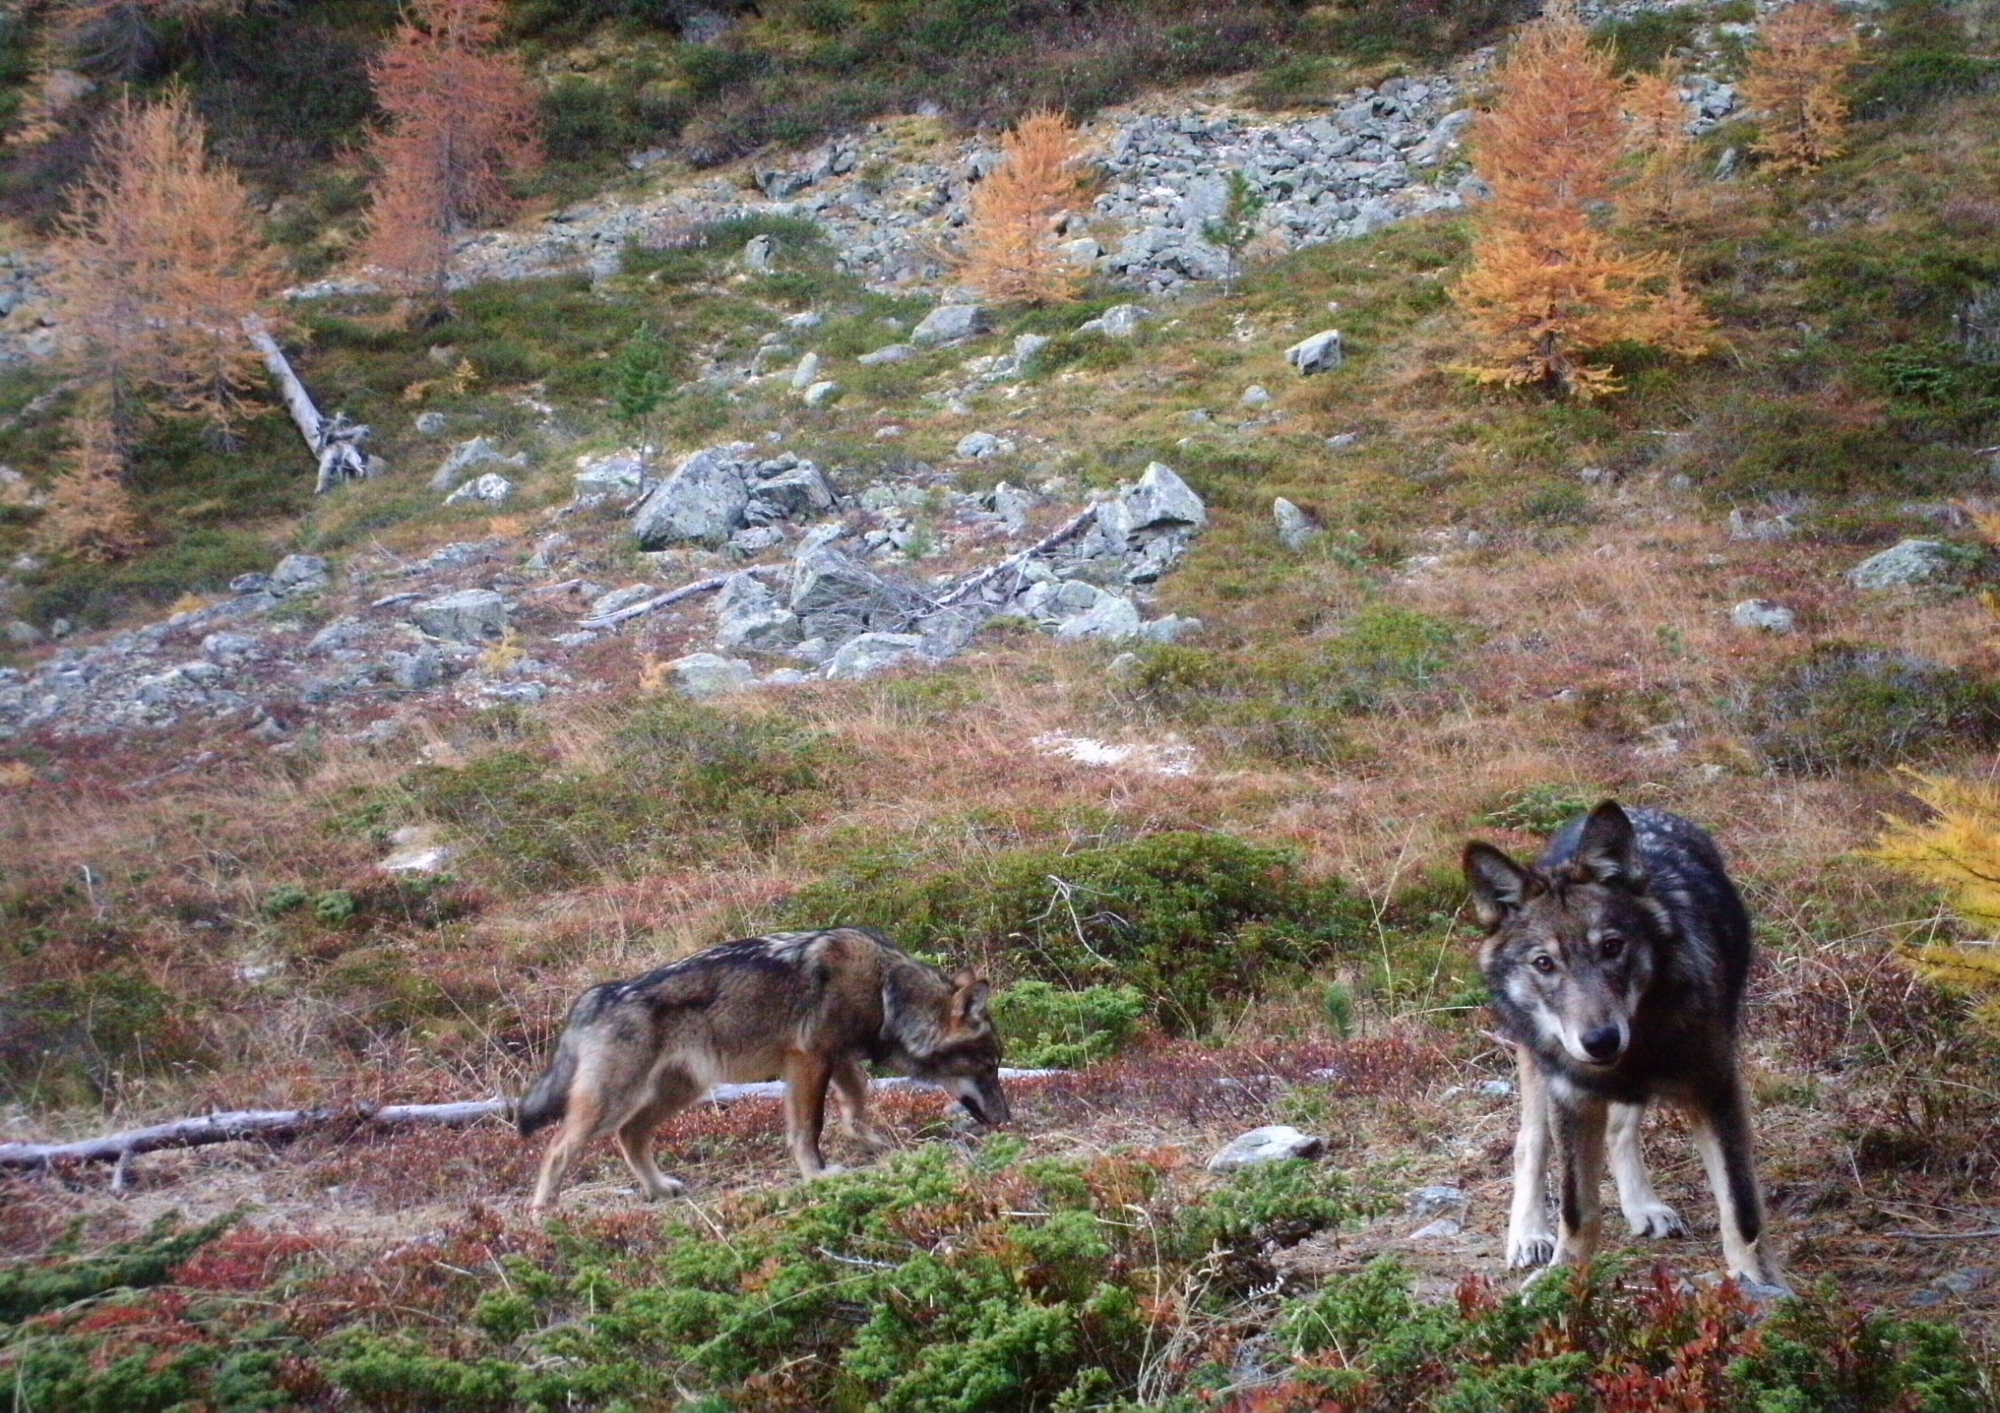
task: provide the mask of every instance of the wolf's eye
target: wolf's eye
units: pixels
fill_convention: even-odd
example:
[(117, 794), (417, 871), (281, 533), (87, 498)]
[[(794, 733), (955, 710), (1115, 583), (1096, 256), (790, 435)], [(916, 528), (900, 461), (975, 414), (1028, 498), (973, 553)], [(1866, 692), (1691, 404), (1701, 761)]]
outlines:
[(1601, 953), (1604, 959), (1613, 960), (1620, 956), (1625, 946), (1625, 939), (1616, 935), (1610, 935), (1603, 939), (1601, 945)]
[(1531, 963), (1535, 970), (1544, 974), (1549, 974), (1556, 970), (1556, 964), (1551, 956), (1545, 954), (1537, 954)]

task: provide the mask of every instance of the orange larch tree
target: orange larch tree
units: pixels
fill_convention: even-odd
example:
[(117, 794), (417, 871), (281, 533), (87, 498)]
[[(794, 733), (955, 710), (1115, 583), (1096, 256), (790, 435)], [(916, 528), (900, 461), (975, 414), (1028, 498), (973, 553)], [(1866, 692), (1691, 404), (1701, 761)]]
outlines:
[(1857, 55), (1853, 22), (1824, 0), (1799, 0), (1765, 17), (1742, 88), (1747, 102), (1767, 115), (1754, 149), (1778, 171), (1811, 169), (1839, 154), (1848, 107), (1841, 89)]
[(37, 540), (52, 551), (99, 564), (126, 557), (144, 544), (145, 538), (124, 479), (124, 460), (117, 433), (100, 392), (86, 398), (85, 407), (70, 419), (72, 442), (55, 479), (47, 508), (36, 528)]
[(417, 0), (371, 68), (371, 79), (388, 123), (373, 145), (379, 172), (364, 257), (406, 292), (427, 297), (435, 309), (444, 307), (453, 238), (474, 221), (502, 216), (511, 206), (508, 177), (536, 167), (542, 157), (536, 137), (537, 94), (517, 55), (495, 52), (503, 17), (500, 0)]
[(241, 327), (244, 319), (264, 306), (280, 285), (281, 269), (245, 189), (229, 169), (209, 161), (202, 124), (178, 89), (150, 106), (121, 100), (101, 138), (93, 166), (74, 190), (52, 255), (68, 340), (89, 381), (103, 385), (121, 436), (129, 426), (132, 393), (143, 385), (161, 394), (172, 409), (196, 413), (225, 428), (263, 365)]
[(1058, 303), (1075, 298), (1083, 275), (1058, 249), (1051, 224), (1081, 189), (1082, 153), (1078, 132), (1062, 114), (1041, 111), (1024, 118), (1003, 140), (1003, 162), (973, 191), (964, 270), (966, 281), (993, 299), (1037, 304)]
[(1708, 325), (1668, 256), (1624, 253), (1599, 217), (1614, 195), (1624, 147), (1620, 95), (1609, 53), (1593, 44), (1568, 0), (1552, 0), (1543, 17), (1522, 33), (1499, 76), (1499, 100), (1475, 131), (1475, 167), (1494, 193), (1478, 214), (1474, 262), (1454, 293), (1472, 328), (1474, 356), (1463, 369), (1482, 381), (1515, 386), (1541, 386), (1581, 399), (1617, 391), (1613, 370), (1590, 356), (1614, 343), (1635, 342), (1685, 354), (1702, 350)]
[(1620, 212), (1624, 220), (1635, 223), (1676, 221), (1691, 214), (1697, 190), (1690, 178), (1693, 143), (1688, 131), (1689, 111), (1680, 94), (1680, 75), (1665, 64), (1659, 70), (1629, 76), (1623, 96), (1626, 147), (1636, 161), (1636, 170), (1620, 194)]

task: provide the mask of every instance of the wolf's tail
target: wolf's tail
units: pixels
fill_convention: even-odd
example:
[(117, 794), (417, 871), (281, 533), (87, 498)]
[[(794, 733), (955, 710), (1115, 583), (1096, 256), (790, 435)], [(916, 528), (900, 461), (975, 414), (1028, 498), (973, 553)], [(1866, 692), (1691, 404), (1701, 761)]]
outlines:
[(577, 1069), (575, 1051), (565, 1036), (548, 1068), (516, 1103), (514, 1116), (519, 1133), (524, 1139), (562, 1119), (566, 1113), (570, 1087)]

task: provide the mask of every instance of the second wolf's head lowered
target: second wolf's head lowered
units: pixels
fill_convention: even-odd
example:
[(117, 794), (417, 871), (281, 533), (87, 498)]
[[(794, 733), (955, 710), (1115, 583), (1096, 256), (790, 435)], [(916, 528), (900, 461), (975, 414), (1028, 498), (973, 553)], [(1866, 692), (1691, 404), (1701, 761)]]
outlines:
[(1494, 846), (1474, 841), (1464, 852), (1464, 868), (1479, 919), (1489, 934), (1480, 958), (1494, 1004), (1513, 1033), (1552, 1053), (1557, 1049), (1585, 1071), (1616, 1066), (1631, 1042), (1634, 1015), (1662, 966), (1674, 935), (1668, 912), (1648, 891), (1648, 876), (1640, 862), (1632, 823), (1617, 803), (1608, 800), (1590, 813), (1571, 857), (1551, 867), (1523, 867)]
[(884, 981), (892, 996), (886, 1010), (892, 1053), (878, 1058), (916, 1078), (935, 1083), (952, 1095), (977, 1122), (990, 1125), (1005, 1124), (1011, 1115), (998, 1075), (1002, 1057), (998, 1034), (990, 1014), (990, 984), (970, 971), (960, 973), (950, 981), (951, 995), (940, 1017), (932, 1008), (894, 1005), (896, 989), (918, 979), (893, 970)]

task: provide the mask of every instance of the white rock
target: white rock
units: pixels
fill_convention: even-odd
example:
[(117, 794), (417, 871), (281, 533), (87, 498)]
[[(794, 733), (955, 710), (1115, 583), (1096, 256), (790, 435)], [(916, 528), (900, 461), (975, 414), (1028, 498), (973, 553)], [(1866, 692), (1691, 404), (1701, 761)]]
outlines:
[(1732, 622), (1740, 628), (1788, 635), (1796, 629), (1795, 613), (1789, 608), (1770, 600), (1752, 599), (1735, 604), (1731, 614)]
[(503, 636), (507, 621), (507, 602), (498, 592), (482, 589), (467, 589), (411, 605), (408, 616), (425, 632), (450, 641), (472, 643)]
[(1129, 599), (1109, 593), (1099, 595), (1095, 603), (1084, 611), (1061, 621), (1054, 634), (1061, 642), (1094, 639), (1109, 641), (1122, 641), (1141, 635), (1141, 623), (1137, 608)]
[(1340, 369), (1343, 362), (1342, 336), (1339, 331), (1328, 329), (1315, 334), (1285, 350), (1286, 359), (1303, 376)]
[(1273, 501), (1273, 514), (1280, 540), (1287, 548), (1295, 552), (1301, 551), (1323, 532), (1297, 505), (1285, 498), (1279, 497)]
[(1129, 338), (1135, 336), (1142, 322), (1151, 316), (1150, 310), (1133, 304), (1123, 304), (1112, 307), (1096, 318), (1086, 321), (1078, 326), (1078, 333), (1094, 333), (1113, 338)]
[(1236, 1138), (1208, 1161), (1207, 1167), (1210, 1172), (1229, 1172), (1278, 1161), (1317, 1158), (1324, 1150), (1324, 1141), (1287, 1125), (1273, 1125), (1255, 1129)]
[(1883, 590), (1931, 581), (1949, 573), (1960, 558), (1960, 553), (1944, 542), (1911, 537), (1859, 564), (1848, 572), (1848, 579), (1855, 588), (1863, 590)]
[(955, 448), (957, 456), (966, 459), (987, 459), (992, 457), (1012, 454), (1017, 449), (1013, 441), (985, 431), (974, 431), (960, 439)]
[(808, 352), (799, 361), (790, 379), (790, 385), (794, 391), (803, 392), (819, 380), (821, 361), (818, 352)]
[(975, 304), (945, 304), (932, 309), (910, 334), (911, 342), (922, 347), (960, 341), (985, 331), (989, 324), (989, 316), (985, 307)]
[(917, 350), (908, 344), (893, 343), (859, 356), (856, 361), (865, 366), (878, 366), (902, 362), (917, 356)]
[(830, 380), (823, 380), (814, 383), (804, 391), (803, 400), (806, 406), (816, 408), (837, 400), (843, 390), (837, 382)]
[(633, 524), (640, 548), (654, 551), (685, 540), (719, 544), (738, 526), (749, 497), (736, 446), (716, 446), (692, 453), (639, 505)]
[(1244, 390), (1239, 400), (1243, 406), (1253, 409), (1260, 409), (1269, 405), (1273, 400), (1272, 395), (1262, 385), (1252, 384)]
[(493, 505), (502, 505), (511, 499), (515, 491), (513, 483), (496, 473), (485, 473), (462, 485), (450, 493), (442, 503), (447, 506), (471, 502)]

